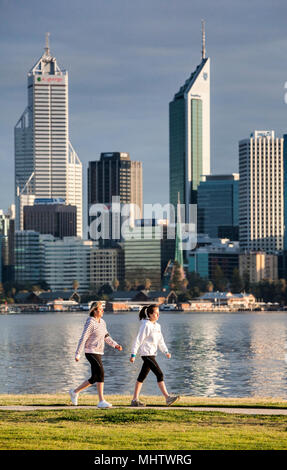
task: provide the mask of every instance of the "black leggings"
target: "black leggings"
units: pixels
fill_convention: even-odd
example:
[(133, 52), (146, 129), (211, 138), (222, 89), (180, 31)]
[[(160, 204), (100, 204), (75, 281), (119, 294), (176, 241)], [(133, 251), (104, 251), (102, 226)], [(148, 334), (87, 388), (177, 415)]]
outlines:
[(91, 375), (90, 379), (88, 379), (89, 384), (93, 384), (96, 382), (104, 382), (104, 370), (102, 362), (101, 355), (97, 354), (87, 353), (85, 355), (88, 361), (90, 362), (91, 366)]
[(156, 360), (155, 361), (155, 356), (142, 356), (143, 363), (142, 368), (138, 377), (137, 381), (142, 383), (147, 376), (150, 370), (155, 374), (157, 378), (157, 382), (162, 382), (163, 380), (163, 374)]

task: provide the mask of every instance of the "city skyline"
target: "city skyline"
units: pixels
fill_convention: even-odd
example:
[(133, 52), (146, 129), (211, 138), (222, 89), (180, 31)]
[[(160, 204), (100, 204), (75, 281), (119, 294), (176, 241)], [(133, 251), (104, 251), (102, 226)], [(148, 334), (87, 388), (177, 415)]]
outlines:
[[(122, 2), (121, 9), (113, 2), (114, 9), (109, 13), (103, 2), (87, 2), (80, 12), (73, 1), (69, 12), (61, 5), (57, 5), (58, 14), (56, 20), (52, 14), (54, 2), (40, 10), (35, 1), (30, 1), (25, 7), (14, 2), (1, 1), (2, 61), (6, 65), (1, 79), (2, 101), (1, 149), (0, 154), (1, 169), (0, 184), (1, 208), (6, 209), (13, 200), (13, 145), (12, 130), (17, 117), (25, 107), (25, 92), (24, 83), (28, 64), (37, 58), (44, 45), (46, 31), (51, 31), (51, 50), (61, 65), (70, 71), (70, 93), (71, 139), (83, 162), (84, 176), (88, 161), (98, 158), (101, 152), (118, 151), (129, 152), (132, 159), (142, 161), (144, 170), (144, 202), (168, 202), (168, 104), (177, 89), (200, 61), (201, 48), (200, 18), (206, 19), (207, 49), (212, 61), (211, 73), (214, 81), (211, 106), (211, 173), (232, 173), (238, 170), (237, 153), (238, 141), (246, 136), (254, 128), (275, 129), (278, 136), (285, 132), (284, 122), (287, 108), (284, 102), (284, 84), (287, 77), (287, 67), (279, 59), (287, 44), (283, 17), (287, 7), (279, 1), (276, 9), (255, 2), (251, 5), (245, 2), (238, 7), (222, 2), (226, 16), (219, 18), (221, 8), (208, 11), (210, 5), (208, 1), (195, 8), (185, 1), (181, 1), (181, 8), (168, 2), (159, 2), (153, 8), (149, 1), (144, 7), (138, 2)], [(29, 29), (31, 11), (35, 27)], [(257, 25), (249, 28), (256, 15)], [(73, 18), (72, 31), (67, 27)], [(163, 184), (157, 184), (160, 177)], [(77, 22), (73, 21), (77, 12)], [(80, 34), (85, 29), (86, 35)]]

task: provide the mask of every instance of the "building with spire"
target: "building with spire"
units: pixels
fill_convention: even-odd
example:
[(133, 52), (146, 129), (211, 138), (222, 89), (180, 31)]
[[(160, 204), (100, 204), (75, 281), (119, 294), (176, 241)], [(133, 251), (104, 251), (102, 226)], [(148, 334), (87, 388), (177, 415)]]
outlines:
[(28, 73), (28, 103), (27, 107), (15, 126), (14, 136), (15, 146), (15, 188), (16, 210), (16, 229), (23, 230), (23, 206), (28, 205), (33, 205), (35, 198), (63, 198), (66, 203), (77, 207), (77, 235), (82, 237), (82, 164), (70, 142), (69, 137), (68, 88), (68, 72), (59, 66), (55, 57), (51, 56), (49, 44), (49, 33), (47, 32), (44, 53)]
[(179, 192), (182, 205), (194, 204), (197, 200), (197, 189), (202, 175), (206, 175), (210, 174), (210, 59), (206, 57), (204, 21), (202, 24), (202, 57), (200, 63), (195, 70), (176, 94), (169, 105), (169, 159), (170, 203), (176, 207)]

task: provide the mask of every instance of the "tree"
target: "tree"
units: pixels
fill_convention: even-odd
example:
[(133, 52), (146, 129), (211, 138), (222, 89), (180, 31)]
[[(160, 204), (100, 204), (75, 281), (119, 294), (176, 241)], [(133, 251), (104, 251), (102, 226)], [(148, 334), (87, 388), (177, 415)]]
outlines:
[(150, 290), (152, 284), (150, 279), (148, 278), (146, 278), (144, 284), (144, 289), (149, 290)]
[(231, 290), (231, 292), (236, 293), (237, 293), (241, 292), (244, 286), (244, 284), (239, 272), (238, 268), (234, 268), (231, 282), (230, 286)]
[(74, 280), (73, 283), (73, 290), (76, 291), (78, 290), (79, 286), (79, 282), (76, 280)]
[(221, 291), (223, 292), (226, 290), (227, 286), (227, 281), (224, 276), (224, 274), (221, 267), (218, 265), (217, 264), (214, 271), (214, 275), (212, 281), (213, 281), (215, 290)]
[(113, 282), (113, 287), (115, 291), (117, 291), (119, 287), (120, 283), (118, 279), (114, 279)]

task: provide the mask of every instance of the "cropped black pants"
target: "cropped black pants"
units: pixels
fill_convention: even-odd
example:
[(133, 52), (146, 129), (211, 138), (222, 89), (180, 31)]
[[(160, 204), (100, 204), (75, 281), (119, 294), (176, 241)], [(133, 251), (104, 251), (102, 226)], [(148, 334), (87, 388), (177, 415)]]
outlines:
[(148, 374), (150, 370), (156, 375), (157, 381), (158, 382), (162, 382), (163, 380), (163, 374), (155, 358), (155, 356), (142, 356), (143, 363), (142, 368), (138, 377), (137, 381), (142, 383), (144, 381)]
[(99, 354), (86, 353), (85, 355), (88, 361), (90, 362), (91, 366), (91, 375), (90, 379), (88, 379), (89, 384), (93, 384), (96, 382), (104, 382), (104, 370), (102, 362), (101, 355)]

